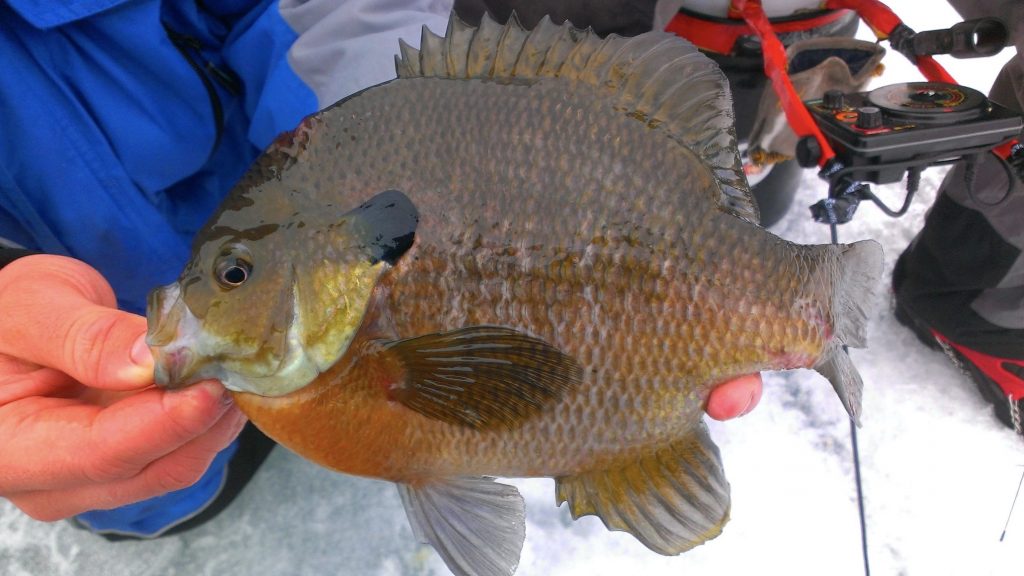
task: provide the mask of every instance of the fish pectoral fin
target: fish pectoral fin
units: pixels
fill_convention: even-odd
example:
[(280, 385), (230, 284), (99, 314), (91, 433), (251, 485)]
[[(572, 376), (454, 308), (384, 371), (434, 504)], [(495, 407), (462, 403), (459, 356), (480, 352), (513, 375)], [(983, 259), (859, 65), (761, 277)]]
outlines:
[(397, 484), (409, 521), (418, 540), (434, 547), (454, 574), (480, 576), (512, 575), (518, 565), (525, 537), (525, 512), (524, 501), (516, 488), (485, 477), (465, 477), (417, 486)]
[(597, 515), (608, 529), (629, 532), (650, 549), (664, 555), (680, 554), (718, 535), (727, 521), (730, 507), (729, 485), (725, 478), (718, 450), (710, 438), (706, 426), (701, 422), (696, 430), (688, 436), (614, 468), (587, 472), (576, 476), (556, 478), (556, 496), (559, 505), (567, 501), (574, 520), (585, 515)]
[(427, 417), (480, 430), (502, 427), (513, 429), (579, 384), (582, 377), (582, 370), (576, 360), (544, 341), (509, 328), (490, 326), (474, 326), (443, 333), (433, 334), (393, 342), (386, 347), (386, 352), (395, 354), (406, 375), (403, 382), (388, 390), (389, 398)]

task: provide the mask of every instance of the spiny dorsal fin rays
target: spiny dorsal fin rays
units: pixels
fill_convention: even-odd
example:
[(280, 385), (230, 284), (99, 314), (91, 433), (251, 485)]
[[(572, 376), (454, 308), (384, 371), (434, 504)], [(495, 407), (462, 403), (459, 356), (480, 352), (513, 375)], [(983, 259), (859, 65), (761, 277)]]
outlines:
[(570, 52), (563, 66), (559, 72), (558, 76), (577, 79), (586, 82), (587, 65), (590, 60), (592, 55), (597, 52), (604, 41), (588, 29), (583, 31), (575, 46)]
[(492, 77), (513, 77), (516, 63), (517, 63), (523, 47), (531, 32), (523, 28), (514, 12), (510, 18), (509, 24), (505, 26), (496, 48), (496, 56), (494, 62), (494, 67), (491, 73)]
[(685, 40), (667, 33), (651, 32), (628, 39), (613, 35), (602, 39), (590, 30), (578, 30), (568, 23), (556, 25), (547, 16), (531, 31), (525, 30), (514, 15), (504, 27), (485, 14), (478, 29), (461, 22), (453, 13), (444, 39), (424, 29), (420, 50), (416, 51), (403, 43), (396, 67), (400, 78), (426, 76), (452, 78), (506, 78), (533, 79), (559, 77), (578, 81), (607, 91), (614, 107), (647, 124), (693, 152), (708, 166), (719, 186), (713, 199), (722, 210), (756, 223), (759, 217), (740, 163), (734, 128), (730, 94), (726, 80), (716, 65)]
[(547, 56), (551, 53), (554, 43), (561, 35), (565, 34), (565, 28), (554, 24), (549, 17), (545, 15), (531, 33), (528, 40), (524, 43), (513, 72), (514, 76), (520, 77), (524, 76), (528, 77), (537, 75)]
[(446, 43), (445, 50), (445, 59), (448, 75), (449, 77), (458, 78), (463, 78), (467, 76), (467, 62), (465, 57), (459, 57), (458, 51), (456, 47), (468, 44), (471, 40), (476, 29), (456, 17), (450, 18), (445, 36)]
[(480, 25), (468, 45), (455, 47), (459, 52), (466, 51), (467, 71), (467, 78), (490, 77), (490, 73), (493, 68), (493, 61), (497, 54), (496, 47), (502, 36), (503, 27), (485, 14)]
[[(551, 26), (556, 26), (560, 32), (554, 36), (541, 66), (536, 72), (536, 77), (557, 77), (569, 55), (581, 38), (582, 32), (565, 23), (559, 26), (551, 22)], [(539, 49), (543, 49), (543, 45), (539, 44), (544, 39), (531, 37), (530, 43), (537, 42)], [(544, 19), (550, 22), (549, 17)]]
[(447, 75), (447, 70), (445, 52), (444, 48), (446, 43), (445, 39), (435, 34), (424, 25), (421, 32), (420, 55), (420, 66), (423, 76), (428, 77), (443, 77)]
[(419, 66), (419, 51), (400, 38), (399, 43), (400, 54), (395, 56), (396, 70), (398, 77), (415, 77), (422, 76)]

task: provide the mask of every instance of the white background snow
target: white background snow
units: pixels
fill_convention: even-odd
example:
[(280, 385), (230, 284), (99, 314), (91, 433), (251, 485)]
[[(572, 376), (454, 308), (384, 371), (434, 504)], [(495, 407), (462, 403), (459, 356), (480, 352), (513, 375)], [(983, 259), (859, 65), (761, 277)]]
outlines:
[[(751, 415), (726, 423), (711, 423), (713, 437), (720, 446), (733, 495), (733, 518), (720, 537), (681, 557), (660, 557), (624, 533), (610, 533), (592, 516), (573, 523), (565, 509), (555, 508), (552, 480), (514, 480), (528, 502), (527, 538), (518, 575), (692, 575), (696, 574), (861, 575), (863, 570), (848, 420), (830, 386), (814, 372), (766, 374), (764, 399)], [(941, 353), (927, 349), (893, 320), (889, 294), (883, 288), (870, 326), (870, 349), (851, 351), (865, 381), (863, 428), (859, 431), (872, 572), (887, 575), (1007, 575), (1024, 573), (1024, 505), (1019, 506), (1003, 542), (998, 541), (1024, 466), (1024, 441), (997, 422), (972, 385)], [(236, 502), (216, 519), (189, 534), (146, 542), (109, 543), (61, 522), (46, 524), (30, 520), (5, 501), (0, 501), (0, 575), (56, 576), (324, 574), (361, 575), (448, 574), (431, 549), (415, 544), (393, 485), (333, 474), (278, 448)], [(943, 172), (935, 169), (925, 172), (920, 193), (907, 217), (889, 220), (871, 205), (863, 205), (853, 222), (839, 229), (842, 242), (871, 237), (882, 243), (886, 254), (886, 284), (894, 260), (918, 230)], [(806, 208), (825, 194), (825, 185), (808, 171), (790, 213), (773, 231), (782, 236), (802, 243), (827, 243), (828, 228), (810, 221)], [(960, 19), (944, 4), (906, 1), (890, 3), (911, 27), (919, 31), (947, 26)], [(987, 60), (941, 60), (960, 82), (985, 91), (1013, 48)], [(886, 73), (875, 85), (920, 79), (899, 54), (889, 53)], [(900, 185), (880, 189), (892, 203), (903, 199)]]

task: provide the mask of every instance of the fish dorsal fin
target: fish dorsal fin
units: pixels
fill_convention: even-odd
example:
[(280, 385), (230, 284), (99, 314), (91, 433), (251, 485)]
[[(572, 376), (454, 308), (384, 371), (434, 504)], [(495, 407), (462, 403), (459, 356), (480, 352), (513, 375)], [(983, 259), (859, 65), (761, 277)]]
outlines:
[(629, 532), (649, 548), (664, 555), (680, 554), (718, 535), (727, 520), (730, 507), (729, 485), (725, 479), (718, 450), (709, 437), (706, 426), (701, 421), (696, 429), (682, 438), (637, 458), (606, 469), (589, 471), (577, 475), (556, 478), (556, 496), (558, 503), (567, 502), (573, 519), (586, 515), (597, 515), (610, 530)]
[(507, 25), (500, 25), (486, 14), (477, 29), (451, 15), (445, 37), (440, 37), (423, 27), (420, 51), (403, 43), (395, 64), (399, 78), (432, 77), (456, 79), (535, 80), (558, 77), (580, 81), (607, 92), (615, 109), (660, 131), (698, 156), (710, 169), (719, 187), (715, 200), (723, 210), (756, 223), (758, 213), (742, 169), (735, 132), (731, 97), (726, 79), (715, 63), (682, 38), (664, 32), (651, 32), (630, 38), (611, 35), (603, 39), (590, 30), (577, 29), (567, 22), (557, 26), (546, 15), (533, 30), (525, 30), (513, 13)]

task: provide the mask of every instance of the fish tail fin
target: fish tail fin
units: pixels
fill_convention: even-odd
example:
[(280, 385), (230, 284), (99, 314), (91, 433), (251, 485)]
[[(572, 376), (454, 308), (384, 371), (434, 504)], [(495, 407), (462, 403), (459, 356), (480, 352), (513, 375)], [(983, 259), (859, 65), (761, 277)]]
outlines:
[(838, 273), (833, 287), (832, 312), (835, 337), (840, 343), (857, 348), (866, 347), (866, 332), (868, 321), (868, 311), (880, 279), (883, 267), (881, 246), (873, 240), (865, 240), (846, 245), (840, 245)]
[(831, 275), (833, 279), (831, 291), (831, 322), (834, 332), (833, 337), (813, 368), (829, 380), (850, 416), (859, 425), (863, 381), (845, 350), (846, 346), (865, 348), (869, 307), (882, 272), (882, 248), (876, 241), (866, 240), (846, 245), (830, 246), (838, 256), (837, 268)]

